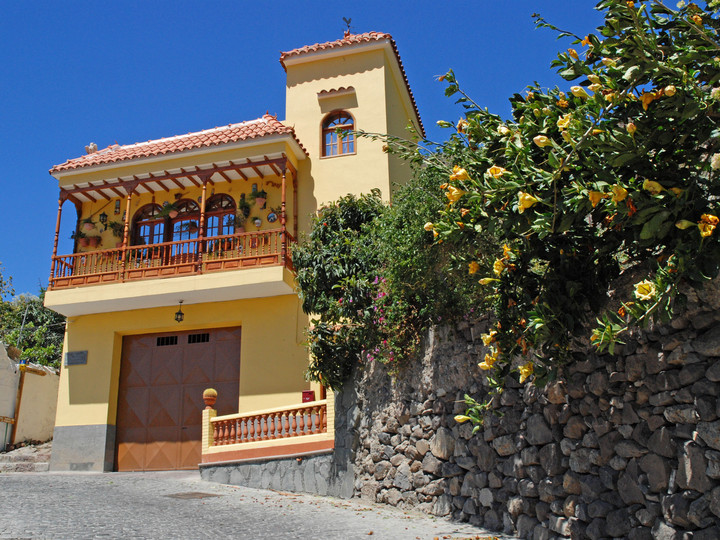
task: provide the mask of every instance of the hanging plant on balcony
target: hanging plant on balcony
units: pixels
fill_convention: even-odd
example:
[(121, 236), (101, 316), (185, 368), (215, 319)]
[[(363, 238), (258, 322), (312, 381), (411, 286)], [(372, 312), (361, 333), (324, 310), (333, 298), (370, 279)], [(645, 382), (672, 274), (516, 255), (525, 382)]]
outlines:
[(158, 214), (163, 217), (168, 217), (171, 219), (177, 218), (179, 211), (175, 204), (167, 201), (163, 203), (162, 208)]
[(119, 221), (111, 221), (108, 223), (108, 227), (111, 231), (114, 237), (122, 239), (124, 235), (124, 223)]
[(91, 218), (86, 218), (81, 221), (82, 230), (84, 231), (88, 231), (88, 232), (93, 230), (96, 228), (96, 224), (94, 222)]
[(242, 194), (239, 200), (237, 205), (239, 214), (238, 215), (242, 214), (245, 218), (249, 217), (251, 210), (251, 205), (249, 201), (245, 198), (245, 194)]
[(257, 217), (253, 219), (253, 222), (256, 227), (259, 228), (262, 226), (262, 219), (259, 217)]
[(251, 194), (251, 196), (254, 200), (259, 209), (265, 209), (266, 204), (267, 200), (267, 193), (265, 190), (261, 190)]

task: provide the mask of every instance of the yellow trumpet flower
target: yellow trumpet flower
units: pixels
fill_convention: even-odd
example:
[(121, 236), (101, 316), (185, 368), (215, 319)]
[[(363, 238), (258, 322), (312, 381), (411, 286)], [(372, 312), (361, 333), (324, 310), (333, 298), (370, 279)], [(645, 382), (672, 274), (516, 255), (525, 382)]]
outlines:
[(518, 368), (520, 375), (519, 383), (523, 383), (532, 375), (534, 371), (534, 367), (531, 361), (526, 363)]
[(523, 192), (519, 192), (518, 195), (519, 200), (518, 205), (518, 209), (519, 213), (523, 213), (526, 209), (530, 208), (539, 202), (537, 198), (527, 193)]
[(493, 166), (489, 168), (488, 167), (487, 174), (488, 174), (496, 179), (501, 177), (508, 172), (507, 170), (502, 167), (497, 166)]
[(458, 166), (454, 166), (453, 172), (449, 177), (451, 181), (465, 180), (469, 180), (470, 178), (466, 170)]
[(539, 147), (551, 146), (552, 145), (552, 141), (547, 136), (543, 135), (538, 135), (533, 138), (533, 142)]
[(650, 192), (652, 195), (656, 195), (660, 193), (666, 189), (662, 185), (655, 181), (645, 180), (643, 183), (643, 189)]

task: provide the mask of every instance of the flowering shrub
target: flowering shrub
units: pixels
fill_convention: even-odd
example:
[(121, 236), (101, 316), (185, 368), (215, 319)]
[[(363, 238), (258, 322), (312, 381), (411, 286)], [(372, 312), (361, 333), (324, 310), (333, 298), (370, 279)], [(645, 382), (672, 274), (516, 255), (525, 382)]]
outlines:
[[(717, 276), (720, 263), (718, 240), (720, 63), (719, 23), (715, 5), (702, 9), (694, 3), (671, 9), (659, 1), (603, 0), (597, 7), (605, 13), (605, 23), (593, 34), (578, 36), (559, 30), (538, 17), (537, 25), (555, 30), (573, 42), (553, 63), (569, 87), (546, 90), (536, 85), (511, 98), (512, 118), (507, 121), (480, 108), (461, 88), (452, 70), (441, 78), (447, 84), (446, 95), (456, 97), (465, 111), (457, 123), (439, 122), (453, 131), (447, 142), (437, 146), (387, 139), (387, 150), (407, 158), (416, 168), (416, 177), (391, 207), (383, 207), (377, 197), (360, 221), (372, 225), (354, 228), (333, 217), (351, 213), (352, 197), (322, 212), (315, 222), (309, 243), (298, 248), (295, 258), (304, 310), (320, 315), (308, 337), (313, 359), (308, 375), (337, 388), (357, 360), (398, 362), (413, 355), (426, 326), (491, 305), (497, 326), (482, 338), (489, 350), (479, 365), (499, 392), (507, 375), (541, 384), (556, 375), (560, 367), (581, 351), (589, 323), (598, 322), (589, 339), (602, 351), (612, 349), (629, 327), (668, 318), (683, 299), (678, 287), (682, 280), (697, 282)], [(608, 299), (613, 281), (623, 274), (634, 276), (634, 289), (627, 297)], [(479, 422), (486, 405), (468, 398), (469, 410), (461, 419)]]
[(458, 279), (450, 269), (459, 267), (463, 262), (454, 260), (442, 246), (433, 246), (432, 238), (422, 228), (426, 215), (434, 215), (445, 206), (437, 185), (441, 169), (431, 166), (420, 171), (411, 182), (396, 192), (392, 206), (384, 205), (378, 191), (358, 197), (347, 196), (326, 207), (314, 218), (310, 235), (294, 249), (293, 258), (303, 310), (313, 316), (307, 335), (311, 360), (307, 376), (338, 390), (358, 363), (383, 362), (396, 372), (406, 360), (413, 357), (420, 347), (425, 330), (432, 324), (470, 315), (478, 307), (474, 281), (469, 275)]
[[(439, 244), (452, 245), (493, 305), (498, 327), (484, 338), (491, 350), (480, 365), (501, 388), (503, 378), (510, 374), (542, 384), (555, 375), (559, 366), (573, 358), (574, 344), (584, 333), (589, 319), (602, 312), (590, 339), (601, 350), (612, 350), (629, 326), (669, 317), (679, 298), (679, 280), (699, 281), (717, 276), (720, 259), (717, 239), (720, 154), (718, 125), (720, 98), (720, 25), (715, 9), (703, 10), (693, 3), (675, 10), (658, 1), (644, 2), (605, 0), (597, 6), (605, 12), (605, 22), (594, 35), (578, 36), (556, 29), (538, 17), (538, 26), (554, 28), (574, 44), (553, 63), (563, 78), (574, 83), (570, 88), (545, 90), (536, 85), (512, 97), (512, 119), (508, 122), (480, 108), (462, 90), (452, 70), (441, 78), (447, 83), (446, 94), (457, 97), (465, 113), (458, 123), (442, 122), (455, 133), (434, 154), (414, 158), (435, 165), (438, 153), (446, 157), (445, 208), (425, 227)], [(624, 270), (642, 274), (631, 297), (622, 299), (618, 310), (606, 310), (610, 285)], [(498, 240), (493, 252), (468, 246), (465, 237), (481, 230)]]

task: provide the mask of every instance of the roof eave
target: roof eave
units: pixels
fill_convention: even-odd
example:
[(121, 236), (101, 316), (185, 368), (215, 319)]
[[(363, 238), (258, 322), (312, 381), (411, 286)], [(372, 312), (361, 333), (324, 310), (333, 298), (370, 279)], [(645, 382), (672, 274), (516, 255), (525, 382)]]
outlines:
[(213, 145), (150, 156), (146, 156), (100, 164), (76, 167), (57, 171), (50, 169), (49, 174), (59, 181), (64, 178), (78, 174), (89, 172), (95, 172), (115, 169), (119, 167), (147, 163), (154, 163), (177, 157), (183, 157), (206, 154), (215, 151), (221, 151), (252, 147), (279, 141), (285, 139), (290, 145), (297, 160), (301, 161), (307, 158), (308, 154), (292, 133), (270, 135), (229, 143)]
[(295, 53), (288, 57), (279, 61), (287, 72), (287, 66), (291, 66), (303, 63), (315, 61), (318, 57), (333, 58), (347, 55), (350, 52), (355, 53), (364, 50), (368, 51), (388, 47), (392, 50), (391, 41), (388, 37), (369, 42), (338, 45), (334, 47), (315, 51), (307, 51)]

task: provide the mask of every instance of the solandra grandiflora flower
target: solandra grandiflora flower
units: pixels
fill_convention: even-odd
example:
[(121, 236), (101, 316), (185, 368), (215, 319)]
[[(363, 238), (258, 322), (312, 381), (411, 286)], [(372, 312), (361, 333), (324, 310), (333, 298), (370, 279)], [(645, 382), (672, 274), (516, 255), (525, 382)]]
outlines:
[(518, 212), (523, 213), (526, 209), (530, 208), (539, 202), (539, 199), (525, 192), (518, 192)]
[(653, 299), (656, 295), (656, 288), (654, 283), (648, 280), (643, 280), (635, 285), (635, 289), (634, 293), (637, 298), (641, 300), (647, 301)]
[(711, 214), (703, 214), (699, 223), (698, 222), (698, 227), (700, 231), (701, 236), (705, 238), (711, 236), (713, 233), (720, 220), (715, 216)]
[(504, 174), (508, 173), (508, 171), (502, 167), (498, 166), (493, 166), (489, 168), (488, 167), (487, 174), (497, 179), (502, 177)]
[(519, 382), (522, 383), (533, 374), (534, 370), (534, 365), (530, 361), (525, 364), (521, 366), (519, 366), (518, 370), (520, 374)]
[(457, 181), (468, 180), (470, 179), (469, 175), (465, 169), (458, 166), (454, 166), (453, 172), (450, 176), (450, 181)]
[(538, 135), (533, 138), (533, 142), (539, 147), (543, 147), (550, 146), (553, 144), (551, 139), (544, 135)]
[(450, 203), (454, 203), (458, 201), (462, 196), (466, 194), (464, 190), (457, 188), (454, 186), (449, 186), (447, 193), (446, 191), (446, 196), (450, 202)]

